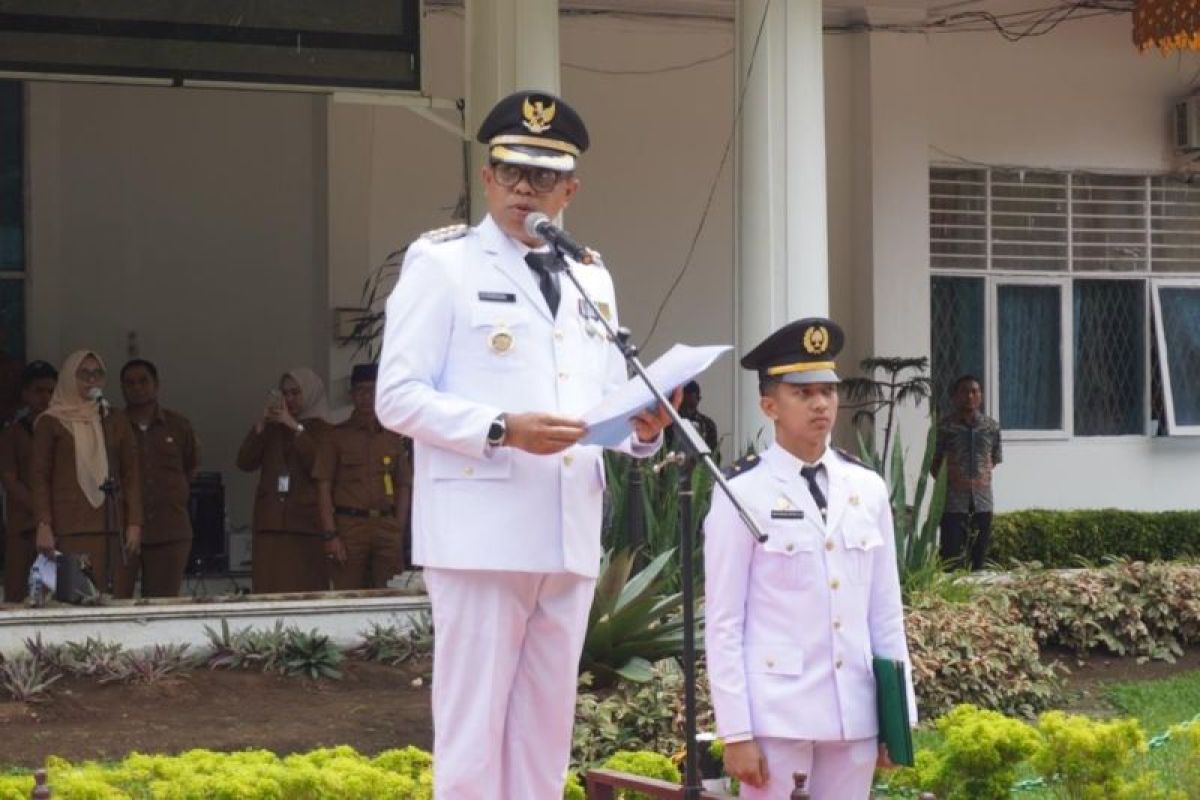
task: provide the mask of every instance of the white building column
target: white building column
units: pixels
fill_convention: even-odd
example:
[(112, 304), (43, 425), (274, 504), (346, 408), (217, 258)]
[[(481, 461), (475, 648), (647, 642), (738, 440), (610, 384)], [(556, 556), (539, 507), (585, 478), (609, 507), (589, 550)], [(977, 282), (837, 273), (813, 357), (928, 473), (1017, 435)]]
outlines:
[[(822, 37), (822, 3), (818, 0), (743, 0), (737, 4), (737, 85), (735, 97), (744, 97), (737, 136), (735, 249), (736, 275), (735, 337), (739, 358), (778, 326), (800, 317), (828, 314), (829, 292), (826, 216), (824, 75)], [(735, 399), (735, 451), (740, 451), (766, 424), (758, 409), (757, 377), (739, 369)], [(763, 442), (771, 440), (768, 429)]]
[(466, 24), (466, 133), (472, 140), (469, 167), (471, 209), (469, 223), (478, 222), (485, 210), (480, 169), (487, 159), (483, 146), (473, 142), (473, 137), (483, 119), (498, 100), (519, 89), (537, 89), (559, 94), (559, 0), (465, 0)]

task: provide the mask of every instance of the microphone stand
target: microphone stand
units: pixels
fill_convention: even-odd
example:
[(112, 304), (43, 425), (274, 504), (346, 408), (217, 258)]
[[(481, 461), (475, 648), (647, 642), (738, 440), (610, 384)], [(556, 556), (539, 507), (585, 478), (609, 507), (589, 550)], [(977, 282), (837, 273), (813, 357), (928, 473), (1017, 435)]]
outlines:
[(756, 541), (764, 542), (768, 539), (761, 527), (732, 491), (731, 487), (712, 458), (710, 448), (690, 423), (683, 419), (674, 406), (652, 380), (638, 356), (639, 352), (627, 328), (615, 329), (575, 275), (565, 258), (566, 253), (558, 241), (548, 241), (555, 253), (559, 270), (565, 273), (588, 307), (591, 318), (600, 322), (607, 336), (623, 356), (630, 370), (640, 378), (657, 402), (659, 408), (666, 410), (675, 428), (682, 436), (684, 450), (667, 455), (669, 460), (680, 465), (678, 489), (680, 497), (679, 532), (683, 611), (683, 668), (685, 687), (685, 747), (683, 800), (700, 800), (702, 790), (698, 768), (695, 675), (695, 595), (693, 579), (694, 531), (691, 523), (692, 467), (698, 463), (711, 474), (717, 487), (725, 494)]

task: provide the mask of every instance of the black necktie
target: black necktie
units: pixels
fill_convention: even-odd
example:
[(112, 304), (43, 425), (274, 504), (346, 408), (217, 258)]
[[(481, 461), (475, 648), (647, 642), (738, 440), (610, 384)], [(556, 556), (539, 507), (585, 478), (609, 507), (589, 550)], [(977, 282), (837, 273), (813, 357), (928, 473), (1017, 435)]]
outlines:
[(820, 471), (825, 468), (821, 463), (813, 466), (806, 466), (802, 467), (801, 472), (802, 477), (806, 480), (809, 490), (820, 511), (823, 521), (826, 517), (827, 513), (827, 501), (816, 479)]
[(546, 301), (552, 316), (556, 316), (561, 294), (558, 271), (557, 256), (552, 252), (539, 252), (531, 251), (525, 255), (525, 261), (538, 277), (539, 287)]

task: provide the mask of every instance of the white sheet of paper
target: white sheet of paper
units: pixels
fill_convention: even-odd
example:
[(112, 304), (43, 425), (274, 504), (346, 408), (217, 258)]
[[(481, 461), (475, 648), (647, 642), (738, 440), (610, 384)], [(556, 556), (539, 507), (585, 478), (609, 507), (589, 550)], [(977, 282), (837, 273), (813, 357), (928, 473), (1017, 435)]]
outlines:
[[(582, 417), (589, 427), (580, 443), (610, 447), (617, 446), (633, 433), (632, 417), (655, 404), (653, 396), (640, 377), (634, 376), (616, 391), (612, 392)], [(719, 356), (733, 349), (730, 345), (692, 346), (677, 343), (645, 369), (657, 387), (669, 397), (675, 388), (685, 385), (706, 370)]]

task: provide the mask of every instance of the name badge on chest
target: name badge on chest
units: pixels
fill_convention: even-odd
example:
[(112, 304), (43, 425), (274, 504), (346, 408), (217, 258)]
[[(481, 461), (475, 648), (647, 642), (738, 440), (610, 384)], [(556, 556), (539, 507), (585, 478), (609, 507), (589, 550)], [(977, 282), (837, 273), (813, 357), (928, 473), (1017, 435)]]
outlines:
[(771, 512), (771, 519), (803, 519), (805, 515), (804, 511), (800, 509), (773, 509)]

